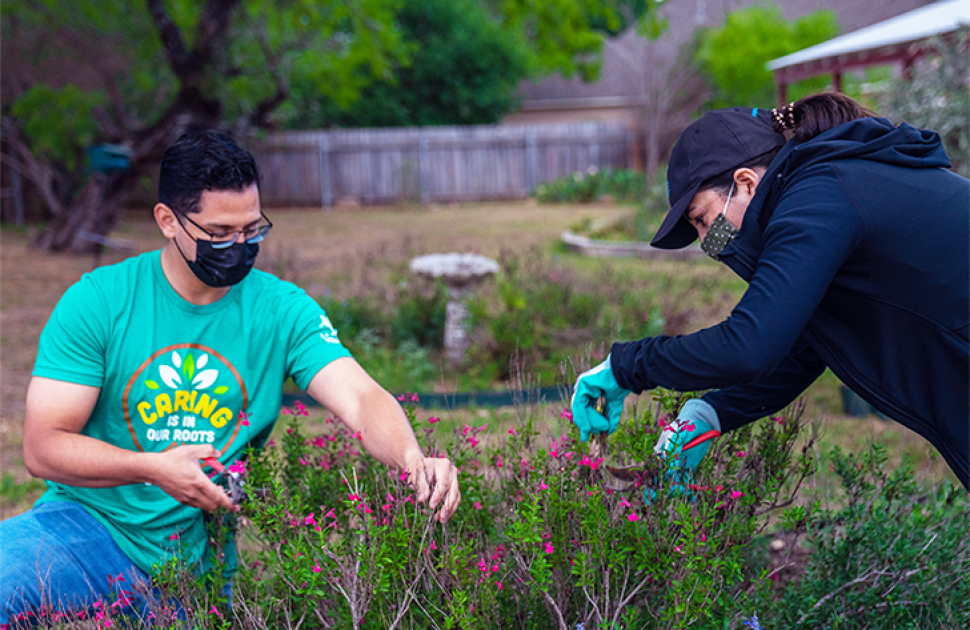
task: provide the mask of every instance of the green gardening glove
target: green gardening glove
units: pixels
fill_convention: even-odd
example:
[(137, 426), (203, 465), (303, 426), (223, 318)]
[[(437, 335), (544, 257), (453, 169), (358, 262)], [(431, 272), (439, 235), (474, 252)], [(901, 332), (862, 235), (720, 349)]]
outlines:
[(684, 404), (677, 419), (664, 428), (654, 448), (655, 453), (662, 456), (668, 463), (668, 467), (672, 470), (693, 471), (707, 453), (711, 439), (720, 435), (720, 424), (717, 413), (711, 405), (702, 399), (691, 399)]
[[(609, 357), (602, 363), (578, 376), (571, 403), (572, 419), (581, 432), (581, 441), (587, 441), (591, 433), (615, 432), (621, 416), (624, 401), (630, 391), (619, 386), (614, 377)], [(605, 408), (599, 411), (595, 407), (600, 396), (606, 400)]]
[[(696, 468), (708, 451), (711, 440), (721, 434), (721, 427), (716, 410), (708, 403), (701, 399), (691, 399), (684, 404), (677, 418), (665, 426), (654, 448), (654, 453), (662, 457), (666, 465), (666, 482), (669, 486), (669, 496), (687, 497), (693, 500), (694, 493), (690, 488)], [(648, 487), (643, 493), (648, 506), (656, 498), (656, 492)]]

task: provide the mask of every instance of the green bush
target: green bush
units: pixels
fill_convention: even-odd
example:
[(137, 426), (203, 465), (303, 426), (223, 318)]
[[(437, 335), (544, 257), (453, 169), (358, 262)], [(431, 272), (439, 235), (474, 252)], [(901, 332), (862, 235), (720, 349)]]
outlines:
[(493, 286), (479, 291), (469, 304), (472, 347), (465, 368), (486, 378), (508, 380), (516, 370), (535, 372), (544, 385), (561, 381), (561, 364), (601, 340), (620, 337), (657, 335), (663, 330), (660, 302), (651, 294), (637, 289), (624, 279), (607, 274), (594, 278), (584, 278), (572, 269), (547, 260), (536, 250), (523, 257), (505, 253), (499, 259), (500, 271)]
[(886, 456), (881, 448), (873, 445), (869, 452), (854, 456), (834, 449), (832, 471), (840, 478), (846, 501), (844, 507), (828, 512), (817, 512), (810, 521), (808, 541), (812, 552), (801, 579), (778, 591), (763, 593), (760, 618), (764, 628), (965, 628), (970, 627), (970, 581), (970, 545), (966, 536), (970, 528), (970, 506), (965, 489), (946, 485), (938, 488), (923, 488), (915, 481), (917, 474), (912, 464), (907, 462), (892, 472), (886, 471)]
[(572, 175), (538, 185), (534, 194), (541, 203), (587, 203), (599, 200), (605, 195), (611, 195), (615, 201), (622, 203), (635, 203), (643, 200), (646, 193), (646, 175), (632, 170), (605, 168), (601, 170), (592, 165), (586, 173), (577, 172)]

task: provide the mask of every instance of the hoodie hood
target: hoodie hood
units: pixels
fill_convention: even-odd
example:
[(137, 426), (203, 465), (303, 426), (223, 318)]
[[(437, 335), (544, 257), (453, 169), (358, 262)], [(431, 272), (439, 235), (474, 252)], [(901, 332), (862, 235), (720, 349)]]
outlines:
[(922, 130), (905, 123), (896, 126), (887, 118), (868, 117), (845, 123), (804, 142), (789, 141), (770, 164), (755, 195), (746, 211), (738, 237), (726, 246), (718, 258), (745, 280), (749, 281), (762, 246), (762, 235), (776, 204), (789, 184), (818, 163), (851, 160), (860, 160), (915, 169), (949, 168), (950, 162), (938, 133), (932, 130)]
[(932, 130), (920, 130), (904, 122), (897, 127), (887, 118), (863, 118), (836, 127), (806, 142), (793, 145), (781, 172), (784, 178), (796, 170), (818, 162), (851, 159), (862, 159), (910, 168), (946, 168), (951, 165), (938, 133)]

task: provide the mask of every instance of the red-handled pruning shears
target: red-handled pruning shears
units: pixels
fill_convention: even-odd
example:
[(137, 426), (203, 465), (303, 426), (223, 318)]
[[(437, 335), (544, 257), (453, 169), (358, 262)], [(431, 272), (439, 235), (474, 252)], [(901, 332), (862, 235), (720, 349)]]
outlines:
[(239, 473), (230, 471), (215, 457), (209, 457), (201, 460), (222, 476), (222, 480), (215, 482), (224, 488), (233, 503), (238, 505), (245, 495), (244, 483)]

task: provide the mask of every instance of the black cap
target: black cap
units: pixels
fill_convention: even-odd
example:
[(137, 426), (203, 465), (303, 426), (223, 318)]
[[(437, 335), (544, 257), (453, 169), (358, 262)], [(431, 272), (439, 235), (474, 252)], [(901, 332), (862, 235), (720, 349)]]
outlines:
[(667, 170), (668, 196), (671, 209), (650, 244), (660, 249), (675, 249), (686, 247), (697, 238), (697, 230), (683, 217), (686, 209), (703, 182), (781, 146), (786, 142), (785, 137), (773, 130), (770, 110), (735, 107), (711, 111), (689, 125), (681, 135), (673, 149)]

